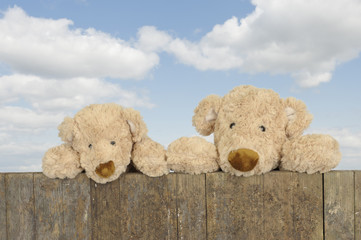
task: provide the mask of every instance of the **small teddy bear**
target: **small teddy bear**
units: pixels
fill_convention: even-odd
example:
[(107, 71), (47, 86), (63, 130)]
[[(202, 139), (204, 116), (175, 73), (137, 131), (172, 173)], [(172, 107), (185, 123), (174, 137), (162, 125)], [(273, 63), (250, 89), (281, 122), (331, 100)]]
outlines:
[[(168, 162), (171, 169), (190, 173), (210, 172), (215, 169), (214, 165), (216, 161), (222, 170), (237, 176), (249, 176), (262, 174), (277, 168), (284, 170), (309, 173), (326, 172), (336, 167), (341, 158), (338, 141), (328, 135), (314, 134), (302, 135), (304, 130), (308, 127), (312, 120), (312, 115), (307, 111), (306, 106), (303, 102), (294, 98), (281, 99), (273, 90), (261, 89), (251, 86), (238, 86), (231, 91), (222, 98), (216, 95), (211, 95), (202, 100), (194, 111), (193, 124), (201, 135), (207, 136), (214, 132), (214, 144), (212, 148), (209, 142), (192, 138), (182, 138), (171, 143), (172, 148), (166, 153), (172, 156)], [(193, 161), (197, 154), (203, 159), (208, 159), (208, 164), (199, 164)], [(201, 153), (198, 149), (205, 149)]]
[(59, 136), (65, 143), (59, 146), (49, 149), (44, 156), (42, 162), (43, 173), (50, 178), (73, 178), (79, 173), (85, 170), (86, 175), (98, 183), (106, 183), (117, 179), (121, 174), (125, 172), (131, 161), (136, 168), (146, 175), (154, 177), (163, 175), (169, 172), (165, 158), (165, 150), (160, 144), (155, 142), (148, 137), (146, 125), (143, 121), (139, 112), (130, 108), (124, 108), (118, 104), (96, 104), (88, 106), (79, 111), (73, 118), (68, 117), (58, 126)]

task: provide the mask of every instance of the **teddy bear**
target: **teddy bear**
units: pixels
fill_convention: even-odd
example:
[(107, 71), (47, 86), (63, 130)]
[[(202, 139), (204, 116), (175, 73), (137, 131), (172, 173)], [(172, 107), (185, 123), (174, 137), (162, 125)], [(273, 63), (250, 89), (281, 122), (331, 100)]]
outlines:
[(42, 160), (42, 168), (45, 175), (51, 178), (73, 178), (82, 171), (85, 171), (86, 175), (97, 183), (106, 183), (116, 179), (127, 170), (128, 165), (132, 162), (135, 168), (147, 175), (153, 177), (164, 175), (169, 172), (166, 161), (164, 147), (147, 136), (147, 128), (139, 112), (131, 108), (123, 108), (122, 106), (112, 103), (106, 104), (95, 104), (87, 106), (75, 114), (74, 118), (66, 117), (58, 128), (60, 137), (64, 144), (51, 148), (46, 152)]
[[(223, 97), (211, 95), (203, 99), (195, 109), (192, 121), (198, 133), (204, 136), (214, 133), (214, 145), (198, 137), (182, 138), (171, 143), (167, 153), (169, 159), (168, 163), (173, 170), (191, 173), (198, 173), (216, 171), (215, 163), (218, 163), (222, 171), (238, 176), (249, 176), (263, 174), (277, 168), (290, 171), (312, 173), (319, 172), (323, 173), (335, 168), (341, 159), (341, 155), (338, 142), (329, 135), (319, 134), (313, 134), (303, 135), (304, 130), (309, 126), (313, 118), (303, 102), (292, 97), (282, 99), (277, 93), (272, 90), (257, 88), (253, 86), (237, 86)], [(207, 163), (199, 164), (193, 160), (198, 156), (202, 159), (208, 159)]]

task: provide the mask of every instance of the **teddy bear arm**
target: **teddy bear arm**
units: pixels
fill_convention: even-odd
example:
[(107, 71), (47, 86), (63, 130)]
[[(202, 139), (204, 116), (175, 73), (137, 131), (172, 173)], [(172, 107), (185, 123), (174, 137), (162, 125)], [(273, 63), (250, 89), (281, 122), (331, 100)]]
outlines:
[(67, 178), (73, 178), (84, 170), (80, 167), (80, 161), (79, 154), (68, 145), (63, 143), (62, 145), (55, 147), (49, 149), (45, 154), (42, 160), (42, 167), (44, 175), (50, 178), (58, 178), (62, 179)]
[(132, 155), (132, 160), (134, 167), (143, 173), (151, 177), (155, 177), (164, 175), (169, 173), (169, 171), (166, 160), (164, 147), (160, 144), (152, 140), (148, 137), (144, 137), (141, 141), (135, 143), (133, 148)]
[(338, 142), (335, 139), (328, 135), (316, 134), (311, 134), (299, 137), (286, 142), (283, 147), (283, 156), (281, 160), (280, 169), (283, 170), (287, 170), (299, 172), (305, 172), (309, 174), (313, 173), (318, 172), (324, 173), (329, 171), (337, 166), (341, 159), (341, 155)]
[(167, 155), (167, 162), (170, 169), (176, 172), (183, 172), (191, 174), (199, 174), (203, 173), (214, 172), (219, 169), (218, 160), (218, 154), (215, 145), (211, 143), (200, 137), (183, 137), (176, 140), (169, 145), (166, 155)]

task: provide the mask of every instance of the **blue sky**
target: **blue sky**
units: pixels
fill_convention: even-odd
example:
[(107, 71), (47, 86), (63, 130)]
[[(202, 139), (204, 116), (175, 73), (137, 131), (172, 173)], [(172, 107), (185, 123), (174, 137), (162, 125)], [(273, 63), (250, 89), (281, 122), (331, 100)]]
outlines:
[(194, 109), (200, 100), (210, 94), (224, 95), (235, 86), (248, 84), (263, 88), (271, 88), (283, 97), (293, 96), (304, 101), (315, 118), (306, 133), (329, 133), (340, 142), (343, 158), (337, 169), (361, 169), (361, 98), (360, 94), (361, 60), (359, 56), (361, 49), (361, 3), (355, 0), (335, 1), (283, 1), (279, 0), (179, 1), (123, 1), (57, 0), (11, 1), (3, 0), (0, 4), (0, 172), (17, 171), (41, 171), (41, 157), (47, 149), (61, 143), (57, 135), (57, 126), (65, 116), (72, 116), (84, 106), (94, 103), (115, 102), (127, 107), (132, 107), (140, 111), (149, 129), (149, 136), (165, 146), (179, 137), (198, 135), (192, 125), (191, 121)]

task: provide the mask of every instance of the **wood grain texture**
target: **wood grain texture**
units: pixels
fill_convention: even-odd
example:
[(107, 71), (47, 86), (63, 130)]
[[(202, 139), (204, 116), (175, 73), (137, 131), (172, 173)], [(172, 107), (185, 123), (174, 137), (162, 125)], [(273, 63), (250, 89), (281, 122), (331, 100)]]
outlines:
[(7, 238), (7, 232), (6, 227), (7, 229), (6, 216), (6, 204), (5, 185), (5, 174), (0, 173), (0, 239), (6, 240)]
[(120, 222), (123, 217), (120, 213), (121, 205), (120, 207), (119, 184), (119, 179), (106, 184), (98, 184), (91, 180), (91, 204), (92, 234), (92, 239), (102, 240), (115, 239), (123, 239), (121, 233)]
[(6, 194), (7, 220), (7, 234), (8, 239), (14, 240), (18, 240), (35, 239), (35, 219), (34, 202), (33, 179), (33, 173), (25, 173), (19, 174), (15, 173), (13, 174), (5, 174)]
[(44, 174), (34, 174), (34, 184), (35, 202), (36, 224), (36, 234), (37, 238), (50, 239), (60, 239), (63, 235), (63, 211), (65, 207), (62, 200), (62, 180), (58, 179), (50, 179), (43, 175)]
[(40, 173), (35, 173), (34, 178), (35, 204), (36, 222), (36, 234), (37, 238), (50, 239), (91, 239), (90, 204), (90, 180), (83, 174), (78, 175), (75, 179), (66, 179), (62, 180), (58, 179), (50, 179)]
[(178, 225), (177, 224), (178, 234), (178, 239), (191, 240), (201, 240), (206, 239), (206, 209), (205, 178), (206, 174), (199, 175), (195, 175), (177, 174), (177, 190), (176, 194)]
[(263, 189), (263, 180), (262, 176), (256, 176), (247, 178), (243, 177), (236, 177), (226, 173), (219, 172), (219, 173), (206, 174), (207, 214), (207, 235), (208, 239), (262, 239), (263, 233), (262, 225), (263, 207), (263, 199), (262, 195)]
[(356, 171), (354, 174), (355, 180), (355, 216), (355, 240), (361, 240), (361, 171)]
[(176, 174), (154, 178), (148, 177), (139, 173), (131, 173), (120, 176), (120, 216), (119, 220), (121, 224), (120, 227), (122, 235), (120, 239), (147, 239), (177, 239), (177, 219), (176, 196)]
[(91, 210), (90, 187), (90, 181), (88, 177), (84, 174), (80, 174), (74, 179), (67, 179), (62, 181), (63, 198), (64, 212), (64, 231), (63, 233), (64, 239), (91, 239)]
[(292, 189), (297, 185), (292, 177), (292, 173), (288, 172), (272, 172), (264, 175), (264, 209), (263, 230), (269, 237), (269, 239), (292, 239), (292, 225), (293, 221), (292, 217), (293, 209), (291, 204), (292, 198)]
[(305, 173), (292, 173), (292, 177), (296, 179), (296, 187), (292, 190), (293, 194), (293, 198), (291, 203), (293, 207), (293, 239), (323, 239), (323, 207), (322, 178), (322, 174), (313, 174), (309, 175)]
[(335, 172), (324, 173), (324, 204), (325, 226), (325, 239), (329, 240), (350, 239), (354, 239), (354, 225), (355, 221), (354, 214), (355, 201), (354, 196), (354, 172), (350, 171), (333, 171)]
[(322, 204), (322, 174), (316, 174), (310, 175), (290, 172), (274, 172), (264, 174), (264, 221), (263, 221), (265, 237), (272, 239), (322, 239), (323, 233)]
[(0, 174), (0, 239), (120, 239), (268, 239), (350, 239), (361, 239), (361, 171), (335, 171), (324, 174), (314, 174), (310, 175), (290, 172), (275, 171), (260, 176), (244, 177), (237, 177), (221, 172), (200, 175), (172, 174), (157, 178), (151, 178), (139, 173), (129, 173), (121, 175), (119, 179), (107, 184), (97, 184), (82, 174), (73, 179), (50, 179), (39, 173), (12, 173)]
[(272, 172), (261, 176), (254, 176), (246, 178), (242, 177), (236, 177), (223, 173), (219, 173), (207, 174), (207, 230), (209, 239), (322, 239), (323, 233), (322, 204), (322, 174), (317, 174), (311, 175), (286, 172)]

